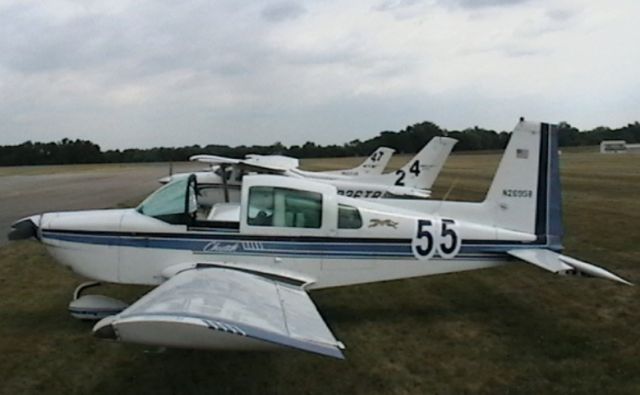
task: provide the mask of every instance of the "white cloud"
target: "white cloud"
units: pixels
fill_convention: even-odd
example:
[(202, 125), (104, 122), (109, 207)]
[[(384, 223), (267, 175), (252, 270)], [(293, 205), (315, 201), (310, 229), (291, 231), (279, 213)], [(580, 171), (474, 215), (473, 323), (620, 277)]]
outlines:
[(386, 0), (372, 7), (370, 2), (249, 2), (192, 0), (178, 3), (166, 1), (10, 1), (0, 2), (0, 144), (67, 137), (90, 139), (109, 147), (221, 143), (230, 145), (281, 142), (293, 144), (312, 140), (327, 143), (369, 137), (384, 129), (398, 129), (421, 120), (431, 120), (449, 129), (476, 125), (499, 129), (509, 129), (520, 115), (552, 121), (565, 120), (584, 128), (605, 124), (615, 126), (637, 120), (640, 52), (634, 50), (640, 36), (634, 17), (640, 10), (640, 4), (630, 0), (608, 3), (571, 0), (550, 1), (490, 0), (479, 2), (460, 0)]

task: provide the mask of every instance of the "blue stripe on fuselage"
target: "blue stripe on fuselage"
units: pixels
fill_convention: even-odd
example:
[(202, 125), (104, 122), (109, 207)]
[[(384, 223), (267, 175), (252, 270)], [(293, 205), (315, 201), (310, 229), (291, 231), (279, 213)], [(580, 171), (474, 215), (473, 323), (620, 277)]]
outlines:
[[(200, 254), (223, 255), (271, 255), (295, 257), (358, 258), (413, 258), (410, 239), (400, 239), (396, 241), (385, 239), (378, 242), (373, 238), (362, 242), (352, 238), (348, 243), (343, 239), (330, 240), (324, 237), (316, 241), (307, 239), (303, 241), (295, 240), (290, 241), (280, 240), (250, 240), (237, 233), (232, 239), (228, 233), (221, 235), (210, 233), (204, 239), (202, 233), (191, 239), (185, 234), (178, 235), (164, 234), (137, 236), (135, 234), (123, 233), (119, 235), (114, 233), (102, 234), (95, 232), (80, 232), (42, 230), (43, 238), (69, 242), (99, 245), (191, 251)], [(509, 249), (539, 247), (530, 243), (511, 243), (494, 240), (476, 241), (464, 241), (459, 254), (469, 259), (485, 257), (489, 254), (502, 254)]]

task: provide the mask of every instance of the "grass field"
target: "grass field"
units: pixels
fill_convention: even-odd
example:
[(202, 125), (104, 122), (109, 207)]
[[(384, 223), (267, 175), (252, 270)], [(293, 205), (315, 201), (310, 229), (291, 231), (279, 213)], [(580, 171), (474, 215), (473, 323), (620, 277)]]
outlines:
[[(312, 296), (337, 337), (347, 345), (345, 362), (297, 352), (265, 353), (219, 353), (185, 350), (161, 350), (97, 340), (90, 335), (91, 324), (73, 320), (65, 310), (73, 289), (82, 279), (55, 264), (37, 243), (19, 242), (0, 249), (0, 394), (56, 393), (73, 394), (174, 394), (191, 393), (244, 394), (356, 393), (429, 394), (640, 394), (640, 292), (637, 287), (627, 287), (596, 279), (555, 276), (527, 265), (510, 265), (497, 269), (319, 291)], [(593, 153), (564, 153), (561, 158), (566, 230), (565, 246), (567, 254), (602, 265), (637, 284), (640, 277), (640, 155), (601, 155)], [(437, 197), (451, 190), (449, 199), (482, 200), (500, 155), (452, 155), (434, 189)], [(99, 291), (131, 301), (147, 289), (139, 287), (109, 286)], [(359, 162), (355, 159), (307, 160), (302, 164), (308, 168), (340, 168)], [(403, 160), (394, 158), (394, 167)]]

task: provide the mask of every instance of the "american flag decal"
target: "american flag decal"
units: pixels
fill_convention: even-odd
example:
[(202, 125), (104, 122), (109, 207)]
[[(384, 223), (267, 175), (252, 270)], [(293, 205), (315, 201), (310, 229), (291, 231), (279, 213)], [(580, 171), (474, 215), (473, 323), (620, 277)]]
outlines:
[(517, 149), (516, 152), (516, 157), (520, 159), (527, 159), (529, 155), (529, 150), (527, 149)]

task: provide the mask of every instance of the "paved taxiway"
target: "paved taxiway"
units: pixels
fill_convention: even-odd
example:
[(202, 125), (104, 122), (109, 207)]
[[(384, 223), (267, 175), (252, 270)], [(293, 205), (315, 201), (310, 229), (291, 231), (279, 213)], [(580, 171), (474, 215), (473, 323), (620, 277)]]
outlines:
[[(13, 222), (23, 217), (44, 212), (87, 209), (99, 209), (113, 207), (120, 203), (142, 198), (160, 186), (157, 179), (168, 174), (168, 164), (155, 164), (117, 165), (107, 165), (84, 170), (70, 165), (67, 171), (64, 166), (56, 167), (56, 172), (48, 174), (12, 175), (0, 175), (0, 246), (7, 243), (7, 235)], [(191, 171), (201, 169), (203, 164), (186, 162), (174, 164), (174, 172)], [(41, 173), (50, 173), (44, 166)]]

